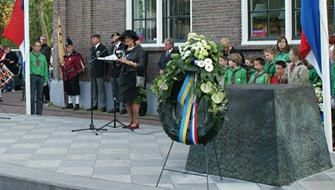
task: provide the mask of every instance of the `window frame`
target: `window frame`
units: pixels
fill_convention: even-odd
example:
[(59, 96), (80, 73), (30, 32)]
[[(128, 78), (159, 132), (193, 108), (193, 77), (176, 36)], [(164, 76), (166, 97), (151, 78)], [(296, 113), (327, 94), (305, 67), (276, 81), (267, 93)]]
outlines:
[[(242, 46), (255, 45), (275, 45), (277, 41), (277, 40), (264, 39), (254, 40), (256, 39), (250, 40), (249, 38), (250, 34), (249, 33), (249, 29), (250, 25), (249, 20), (250, 13), (248, 8), (249, 4), (249, 0), (241, 0), (241, 17), (242, 37), (241, 44)], [(293, 32), (293, 27), (292, 23), (293, 15), (292, 9), (293, 4), (292, 0), (285, 0), (285, 35), (288, 41), (288, 43), (293, 45), (296, 44), (300, 44), (300, 39), (294, 39), (292, 38)]]
[[(142, 46), (145, 47), (164, 47), (163, 30), (163, 24), (159, 24), (162, 23), (163, 23), (163, 1), (159, 0), (156, 0), (156, 13), (157, 11), (156, 17), (157, 29), (156, 42), (150, 43), (151, 42), (146, 43), (142, 43)], [(132, 9), (132, 0), (126, 0), (126, 29), (133, 29), (133, 25), (132, 14), (133, 10)], [(191, 32), (193, 27), (192, 24), (192, 0), (190, 0), (190, 30)], [(175, 46), (180, 46), (185, 43), (183, 42), (177, 42), (176, 41)]]

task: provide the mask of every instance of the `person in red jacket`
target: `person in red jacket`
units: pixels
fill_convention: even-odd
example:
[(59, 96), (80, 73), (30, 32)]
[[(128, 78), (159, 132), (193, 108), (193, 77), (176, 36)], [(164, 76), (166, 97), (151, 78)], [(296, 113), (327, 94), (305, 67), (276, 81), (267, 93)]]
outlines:
[[(66, 49), (65, 57), (64, 61), (65, 61), (63, 69), (64, 85), (65, 90), (68, 100), (65, 108), (73, 108), (73, 110), (78, 110), (79, 108), (80, 96), (79, 75), (83, 70), (84, 66), (83, 63), (83, 59), (80, 53), (76, 52), (74, 49), (72, 40), (69, 38), (67, 38), (65, 43)], [(75, 99), (75, 106), (73, 106), (73, 99)]]
[(271, 80), (271, 84), (287, 84), (287, 81), (283, 80), (282, 79), (283, 75), (284, 77), (286, 66), (286, 62), (282, 60), (280, 60), (275, 63), (275, 65), (276, 73), (272, 79)]

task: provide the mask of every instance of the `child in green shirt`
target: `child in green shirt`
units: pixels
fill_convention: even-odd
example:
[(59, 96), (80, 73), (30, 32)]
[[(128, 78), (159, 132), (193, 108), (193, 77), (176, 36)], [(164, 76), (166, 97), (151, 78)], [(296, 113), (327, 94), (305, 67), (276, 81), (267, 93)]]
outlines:
[(225, 74), (225, 83), (228, 84), (240, 84), (247, 83), (247, 74), (245, 69), (240, 66), (242, 62), (242, 56), (237, 53), (233, 53), (228, 56), (229, 61), (229, 65), (230, 67)]
[(275, 64), (276, 61), (275, 60), (276, 50), (273, 48), (269, 48), (265, 50), (264, 51), (264, 55), (267, 62), (266, 63), (264, 67), (264, 71), (269, 74), (271, 80), (273, 78), (276, 73)]
[(268, 74), (264, 71), (265, 60), (262, 58), (256, 58), (254, 63), (255, 63), (254, 69), (255, 67), (256, 72), (250, 79), (248, 83), (252, 83), (265, 84), (270, 83), (270, 78)]

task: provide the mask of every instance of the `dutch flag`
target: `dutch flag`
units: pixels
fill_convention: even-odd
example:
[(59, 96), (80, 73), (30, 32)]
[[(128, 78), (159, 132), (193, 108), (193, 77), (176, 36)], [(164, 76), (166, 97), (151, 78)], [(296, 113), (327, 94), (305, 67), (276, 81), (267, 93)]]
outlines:
[(327, 10), (327, 2), (324, 0), (301, 0), (301, 23), (302, 29), (300, 49), (300, 54), (304, 57), (314, 66), (322, 80), (323, 95), (324, 117), (324, 122), (325, 132), (327, 140), (329, 151), (332, 151), (332, 141), (331, 108), (330, 86), (329, 65), (329, 46)]
[(3, 34), (4, 37), (14, 42), (19, 48), (23, 56), (24, 54), (25, 56), (24, 51), (24, 0), (16, 0), (12, 14), (11, 18)]

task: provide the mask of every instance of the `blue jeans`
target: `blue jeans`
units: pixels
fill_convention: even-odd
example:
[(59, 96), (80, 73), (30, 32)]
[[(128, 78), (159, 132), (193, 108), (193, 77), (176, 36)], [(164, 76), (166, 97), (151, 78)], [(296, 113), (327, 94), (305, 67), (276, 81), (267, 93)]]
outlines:
[(11, 78), (7, 84), (5, 85), (4, 90), (8, 91), (13, 90), (15, 90), (15, 87), (14, 78)]
[[(37, 114), (38, 115), (42, 115), (43, 103), (42, 97), (43, 93), (43, 91), (44, 77), (35, 75), (31, 75), (30, 78), (31, 82), (30, 86), (31, 90), (31, 114), (33, 115)], [(35, 103), (36, 105), (36, 110), (35, 107)]]

